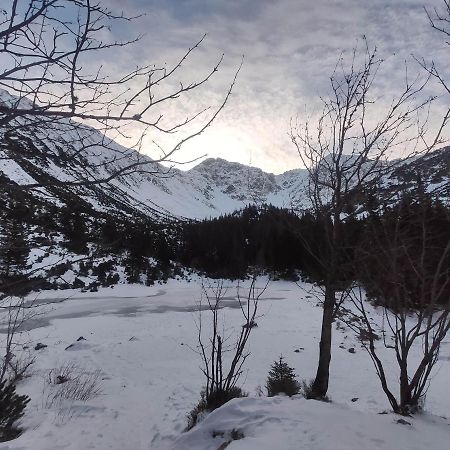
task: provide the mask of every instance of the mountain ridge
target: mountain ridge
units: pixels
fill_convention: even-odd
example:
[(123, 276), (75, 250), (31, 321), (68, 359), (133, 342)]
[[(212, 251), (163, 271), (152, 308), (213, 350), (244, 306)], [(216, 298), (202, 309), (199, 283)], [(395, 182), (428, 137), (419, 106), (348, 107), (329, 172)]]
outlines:
[[(61, 206), (77, 201), (94, 211), (103, 213), (144, 216), (157, 221), (165, 221), (169, 219), (201, 219), (223, 215), (253, 204), (271, 204), (277, 207), (304, 211), (310, 207), (307, 191), (307, 169), (292, 169), (281, 174), (268, 173), (259, 168), (228, 161), (222, 158), (207, 158), (186, 172), (176, 168), (169, 169), (134, 149), (124, 147), (95, 129), (68, 119), (60, 119), (40, 127), (32, 123), (32, 119), (21, 118), (17, 122), (18, 128), (7, 131), (0, 129), (0, 172), (4, 183), (26, 192), (31, 196)], [(418, 158), (396, 164), (381, 181), (381, 192), (392, 192), (411, 185), (420, 178), (428, 191), (444, 199), (450, 199), (450, 147), (444, 147)], [(0, 102), (14, 103), (14, 97), (0, 89)]]
[[(85, 176), (86, 168), (77, 162), (71, 161), (71, 154), (79, 150), (68, 145), (70, 151), (66, 154), (62, 148), (56, 154), (46, 147), (47, 143), (39, 144), (28, 136), (19, 133), (14, 136), (0, 136), (0, 171), (5, 179), (18, 186), (41, 181), (45, 186), (31, 190), (35, 195), (60, 204), (63, 192), (79, 197), (80, 201), (89, 203), (95, 210), (106, 211), (116, 210), (131, 211), (151, 217), (171, 217), (193, 219), (215, 217), (241, 209), (248, 205), (268, 203), (278, 207), (300, 210), (308, 209), (309, 203), (306, 190), (307, 184), (307, 171), (303, 169), (293, 169), (278, 175), (265, 172), (261, 169), (219, 158), (207, 158), (186, 172), (176, 168), (167, 169), (131, 149), (126, 149), (114, 143), (108, 143), (113, 151), (127, 152), (124, 159), (138, 158), (151, 166), (151, 170), (128, 173), (114, 177), (108, 182), (83, 186), (69, 185), (79, 174)], [(420, 172), (423, 182), (428, 186), (428, 190), (443, 198), (450, 198), (449, 178), (450, 168), (450, 147), (444, 147), (428, 154), (422, 158), (400, 164), (383, 180), (383, 189), (388, 190), (413, 182), (412, 174)], [(97, 148), (97, 154), (89, 154), (89, 160), (100, 158), (103, 149)], [(100, 177), (105, 174), (101, 170), (90, 175)], [(101, 162), (94, 161), (94, 166), (101, 167)]]

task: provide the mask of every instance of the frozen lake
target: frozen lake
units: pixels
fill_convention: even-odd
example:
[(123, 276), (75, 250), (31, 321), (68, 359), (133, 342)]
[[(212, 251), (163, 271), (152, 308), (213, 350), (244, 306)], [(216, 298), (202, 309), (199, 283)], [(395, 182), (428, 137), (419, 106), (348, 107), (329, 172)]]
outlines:
[[(17, 440), (1, 444), (0, 449), (33, 450), (80, 449), (170, 449), (186, 425), (186, 415), (198, 401), (204, 381), (199, 367), (201, 362), (195, 350), (197, 343), (198, 303), (201, 293), (200, 279), (191, 282), (170, 280), (167, 284), (149, 287), (134, 285), (119, 285), (112, 289), (100, 289), (98, 293), (67, 291), (48, 291), (28, 299), (40, 304), (39, 315), (26, 322), (20, 339), (29, 348), (22, 352), (36, 357), (32, 376), (19, 385), (19, 391), (30, 395), (32, 399), (23, 422), (26, 430)], [(270, 283), (260, 302), (256, 327), (252, 331), (249, 348), (251, 352), (239, 384), (253, 397), (264, 386), (270, 364), (282, 354), (301, 379), (311, 379), (315, 374), (318, 351), (321, 311), (309, 285), (278, 281)], [(368, 422), (379, 413), (389, 408), (369, 357), (352, 331), (341, 324), (335, 329), (330, 394), (333, 404), (350, 411), (363, 414)], [(49, 371), (70, 362), (89, 372), (99, 371), (101, 375), (101, 395), (85, 403), (75, 402), (56, 406), (47, 404)], [(450, 415), (450, 396), (448, 385), (450, 370), (450, 348), (448, 340), (443, 346), (427, 397), (426, 409), (433, 417)], [(227, 288), (221, 313), (224, 328), (232, 341), (244, 322), (236, 296), (236, 283), (226, 282)], [(38, 351), (32, 350), (37, 341), (48, 346)], [(244, 439), (232, 443), (231, 449), (246, 444)], [(450, 441), (450, 420), (445, 421)], [(208, 311), (203, 311), (203, 319), (206, 324)], [(387, 367), (395, 367), (390, 359)], [(246, 295), (244, 286), (241, 294)]]

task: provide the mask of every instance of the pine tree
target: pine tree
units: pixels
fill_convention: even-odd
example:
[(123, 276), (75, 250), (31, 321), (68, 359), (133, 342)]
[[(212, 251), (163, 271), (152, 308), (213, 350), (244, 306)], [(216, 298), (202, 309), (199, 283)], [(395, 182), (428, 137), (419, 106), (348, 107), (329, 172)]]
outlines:
[(26, 239), (26, 227), (20, 220), (4, 221), (3, 235), (0, 241), (0, 272), (6, 280), (10, 276), (19, 274), (25, 269), (28, 256), (30, 249), (29, 245)]
[(88, 252), (89, 229), (86, 223), (86, 218), (79, 209), (75, 206), (73, 210), (67, 208), (62, 211), (60, 216), (61, 228), (66, 237), (65, 247), (70, 251), (79, 254), (84, 254)]
[(15, 438), (19, 434), (20, 430), (15, 427), (15, 422), (23, 416), (25, 408), (30, 400), (28, 396), (24, 395), (18, 395), (15, 391), (15, 387), (14, 385), (4, 380), (0, 382), (0, 441), (3, 441)]
[(266, 387), (269, 398), (270, 397), (283, 393), (289, 396), (291, 396), (299, 393), (300, 389), (300, 385), (296, 379), (296, 375), (293, 368), (290, 367), (284, 360), (283, 356), (280, 356), (279, 360), (273, 363), (266, 382)]

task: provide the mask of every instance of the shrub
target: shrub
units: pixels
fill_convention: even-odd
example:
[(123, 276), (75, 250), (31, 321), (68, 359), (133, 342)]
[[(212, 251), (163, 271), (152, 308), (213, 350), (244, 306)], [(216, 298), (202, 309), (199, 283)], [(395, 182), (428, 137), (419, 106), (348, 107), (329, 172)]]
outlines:
[(200, 422), (204, 415), (218, 408), (234, 398), (239, 398), (246, 397), (249, 395), (240, 388), (235, 386), (227, 390), (213, 390), (207, 398), (205, 389), (201, 393), (201, 399), (199, 402), (188, 415), (188, 423), (187, 430), (191, 429), (199, 422)]
[(77, 401), (86, 402), (98, 396), (101, 392), (101, 370), (96, 370), (93, 372), (89, 372), (72, 362), (68, 362), (57, 368), (50, 370), (48, 377), (48, 383), (50, 390), (45, 400), (44, 407), (50, 408), (55, 405), (60, 407), (66, 402), (72, 402)]
[[(245, 301), (240, 295), (239, 284), (237, 290), (237, 297), (241, 312), (246, 322), (239, 331), (234, 344), (229, 344), (233, 337), (225, 331), (225, 322), (222, 326), (221, 312), (226, 291), (222, 281), (218, 281), (215, 285), (207, 288), (203, 285), (203, 293), (202, 298), (206, 300), (207, 306), (206, 310), (210, 313), (211, 322), (207, 333), (202, 331), (206, 327), (198, 326), (198, 353), (203, 361), (202, 372), (206, 379), (204, 390), (199, 403), (189, 415), (188, 429), (197, 424), (199, 414), (203, 411), (211, 411), (221, 406), (233, 398), (246, 396), (240, 388), (236, 387), (243, 370), (242, 367), (250, 353), (247, 352), (247, 344), (252, 329), (256, 324), (255, 319), (259, 300), (268, 285), (257, 291), (256, 284), (256, 276), (253, 276)], [(202, 309), (200, 301), (199, 310), (199, 323), (203, 323), (201, 313)]]
[(15, 394), (15, 385), (4, 380), (0, 382), (0, 441), (4, 441), (13, 439), (19, 435), (21, 430), (14, 425), (24, 414), (24, 411), (30, 399), (28, 396)]
[(283, 356), (280, 356), (279, 360), (273, 363), (266, 382), (267, 395), (270, 397), (283, 393), (289, 396), (291, 396), (299, 393), (300, 389), (300, 385), (296, 378), (294, 370), (284, 360)]

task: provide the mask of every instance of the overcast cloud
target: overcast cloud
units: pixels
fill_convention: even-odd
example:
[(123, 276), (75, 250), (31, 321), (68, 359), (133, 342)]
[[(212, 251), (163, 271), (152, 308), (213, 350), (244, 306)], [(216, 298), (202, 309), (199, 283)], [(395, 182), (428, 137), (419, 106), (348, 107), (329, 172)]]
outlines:
[[(431, 29), (424, 11), (424, 7), (442, 6), (442, 0), (277, 0), (105, 0), (115, 10), (125, 9), (126, 13), (146, 13), (145, 17), (134, 22), (131, 29), (114, 30), (116, 34), (146, 33), (138, 45), (119, 54), (112, 64), (125, 66), (148, 62), (161, 63), (174, 61), (206, 32), (207, 37), (199, 51), (183, 69), (186, 76), (194, 78), (210, 69), (221, 54), (226, 53), (220, 72), (195, 101), (216, 104), (224, 95), (243, 54), (245, 59), (234, 94), (219, 119), (205, 134), (188, 145), (178, 159), (187, 160), (207, 152), (209, 157), (220, 157), (256, 166), (277, 173), (300, 166), (299, 161), (287, 135), (290, 118), (318, 107), (318, 96), (326, 94), (330, 74), (341, 52), (349, 52), (365, 34), (370, 44), (377, 46), (387, 62), (379, 80), (386, 98), (397, 90), (403, 78), (402, 64), (411, 54), (437, 60), (445, 67), (449, 52), (442, 37)], [(418, 70), (417, 66), (410, 61), (411, 70)], [(178, 113), (170, 110), (169, 115)]]

